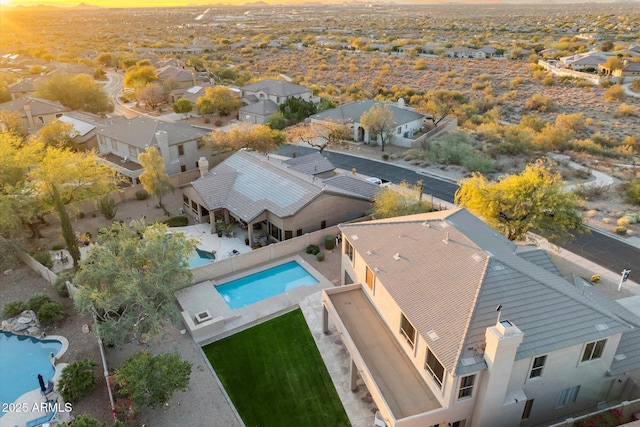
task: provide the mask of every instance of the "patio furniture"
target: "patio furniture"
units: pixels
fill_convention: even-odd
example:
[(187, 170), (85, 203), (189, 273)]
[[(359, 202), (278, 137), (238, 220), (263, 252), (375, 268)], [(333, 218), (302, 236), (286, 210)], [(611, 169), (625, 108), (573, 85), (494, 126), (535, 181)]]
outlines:
[(48, 396), (52, 393), (54, 392), (54, 383), (50, 380), (49, 380), (45, 389), (43, 390), (41, 390), (41, 394), (49, 401), (49, 400)]
[(56, 406), (57, 398), (51, 407), (52, 411), (36, 419), (27, 422), (25, 427), (37, 427), (42, 426), (49, 427), (53, 423), (59, 423), (60, 419), (58, 418), (57, 405)]

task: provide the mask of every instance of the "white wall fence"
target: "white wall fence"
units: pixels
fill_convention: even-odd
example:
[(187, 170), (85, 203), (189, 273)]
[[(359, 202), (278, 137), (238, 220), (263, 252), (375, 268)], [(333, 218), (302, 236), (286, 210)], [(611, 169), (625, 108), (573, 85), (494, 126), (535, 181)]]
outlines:
[(591, 82), (593, 84), (597, 85), (608, 78), (601, 76), (569, 69), (563, 68), (559, 68), (543, 60), (538, 60), (538, 64), (540, 65), (552, 73), (556, 75), (563, 76), (569, 76), (584, 79)]
[(411, 140), (411, 148), (424, 148), (423, 144), (430, 139), (434, 138), (444, 133), (449, 132), (455, 132), (457, 129), (458, 122), (457, 118), (445, 118), (438, 126), (421, 135), (415, 139)]

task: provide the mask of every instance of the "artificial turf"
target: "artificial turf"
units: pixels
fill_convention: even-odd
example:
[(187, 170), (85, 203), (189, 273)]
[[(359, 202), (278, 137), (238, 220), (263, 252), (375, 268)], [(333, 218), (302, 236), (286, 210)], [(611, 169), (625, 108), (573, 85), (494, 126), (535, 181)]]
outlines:
[(300, 309), (293, 311), (203, 347), (206, 355), (240, 415), (247, 426), (305, 427), (322, 426), (350, 426), (349, 421)]

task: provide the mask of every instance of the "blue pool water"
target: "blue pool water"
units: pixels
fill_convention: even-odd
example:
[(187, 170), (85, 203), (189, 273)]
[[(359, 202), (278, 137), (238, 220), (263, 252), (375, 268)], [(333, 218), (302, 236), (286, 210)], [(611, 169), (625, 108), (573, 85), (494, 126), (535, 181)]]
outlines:
[(320, 282), (295, 261), (293, 261), (278, 266), (216, 286), (216, 289), (223, 297), (231, 309), (235, 309), (240, 308), (287, 291), (303, 286), (311, 286)]
[(214, 261), (215, 257), (209, 252), (204, 251), (196, 248), (189, 258), (188, 263), (189, 261), (189, 268), (191, 269), (205, 265), (210, 263)]
[(2, 404), (15, 402), (22, 394), (35, 389), (39, 389), (38, 374), (43, 376), (45, 383), (52, 379), (55, 372), (49, 358), (50, 353), (57, 355), (62, 347), (62, 342), (55, 340), (40, 340), (30, 337), (17, 335), (6, 332), (0, 332), (0, 400)]

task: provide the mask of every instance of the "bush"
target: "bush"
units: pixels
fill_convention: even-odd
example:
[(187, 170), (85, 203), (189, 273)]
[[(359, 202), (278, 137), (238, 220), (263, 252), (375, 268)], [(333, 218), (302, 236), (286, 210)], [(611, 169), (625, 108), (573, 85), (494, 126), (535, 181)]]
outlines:
[(53, 245), (52, 244), (51, 250), (56, 251), (58, 251), (63, 249), (66, 247), (65, 243), (60, 242)]
[(47, 251), (37, 251), (33, 256), (34, 259), (41, 264), (50, 269), (53, 267), (53, 261), (51, 257), (51, 254)]
[(118, 209), (113, 198), (109, 198), (108, 196), (103, 196), (105, 197), (100, 198), (98, 203), (98, 207), (101, 213), (105, 219), (110, 220), (114, 218), (116, 214)]
[(530, 98), (525, 101), (525, 105), (526, 109), (531, 110), (536, 110), (542, 112), (553, 112), (556, 108), (556, 104), (553, 99), (547, 96), (537, 93)]
[(601, 279), (601, 276), (599, 274), (595, 274), (591, 276), (590, 281), (593, 283), (599, 283)]
[(172, 227), (180, 227), (187, 226), (188, 224), (188, 218), (185, 216), (175, 216), (163, 221), (167, 226)]
[(388, 161), (390, 157), (388, 153), (384, 153), (382, 156), (382, 159), (386, 161)]
[(635, 116), (637, 115), (637, 111), (636, 107), (633, 106), (625, 103), (621, 103), (618, 107), (615, 114), (616, 117), (624, 117)]
[(220, 119), (216, 119), (214, 123), (215, 126), (218, 127), (222, 126), (222, 121)]
[(490, 173), (495, 171), (495, 161), (489, 157), (484, 155), (478, 155), (476, 154), (464, 159), (462, 165), (470, 172)]
[(46, 326), (50, 325), (61, 319), (65, 317), (65, 312), (64, 308), (60, 303), (56, 302), (48, 302), (43, 305), (37, 312), (37, 316), (42, 326)]
[(612, 86), (605, 90), (604, 96), (604, 100), (607, 102), (612, 102), (621, 101), (624, 97), (624, 90), (621, 86), (620, 84), (617, 84)]
[(626, 183), (624, 188), (625, 192), (626, 199), (630, 204), (635, 205), (640, 205), (640, 176), (639, 176)]
[(71, 363), (63, 369), (58, 386), (58, 390), (63, 398), (65, 402), (75, 403), (81, 398), (87, 395), (97, 385), (97, 381), (94, 372), (97, 363), (93, 360), (89, 359), (84, 359)]
[(22, 301), (17, 300), (8, 303), (4, 306), (2, 314), (3, 318), (10, 318), (18, 316), (19, 314), (28, 309), (28, 307), (26, 303)]
[(29, 309), (35, 311), (33, 312), (38, 312), (39, 309), (46, 304), (52, 301), (49, 296), (41, 293), (36, 293), (28, 300), (27, 305)]
[(319, 246), (317, 245), (312, 244), (307, 246), (306, 251), (307, 254), (317, 255), (320, 251)]
[(621, 425), (623, 422), (623, 415), (620, 409), (612, 408), (612, 409), (592, 415), (584, 419), (577, 421), (575, 425), (577, 427), (589, 427), (593, 426), (602, 427), (613, 427)]
[(622, 236), (626, 235), (628, 230), (627, 227), (623, 226), (616, 226), (614, 230), (615, 233)]
[(149, 193), (145, 190), (144, 189), (140, 189), (135, 192), (135, 196), (137, 200), (145, 200), (149, 197)]
[[(90, 415), (88, 414), (83, 414), (75, 417), (72, 422), (71, 427), (107, 427), (107, 425), (99, 421)], [(113, 427), (120, 426), (124, 426), (117, 420), (113, 425)], [(64, 427), (68, 426), (68, 424), (64, 423), (59, 426)]]
[(326, 235), (324, 239), (324, 245), (327, 250), (332, 250), (335, 246), (335, 236), (333, 235)]
[(325, 256), (324, 252), (318, 252), (316, 255), (316, 257), (317, 261), (322, 262), (324, 260)]
[(66, 284), (67, 281), (72, 281), (74, 274), (69, 270), (64, 270), (58, 274), (56, 279), (53, 285), (56, 291), (57, 295), (64, 298), (68, 298), (70, 296)]

